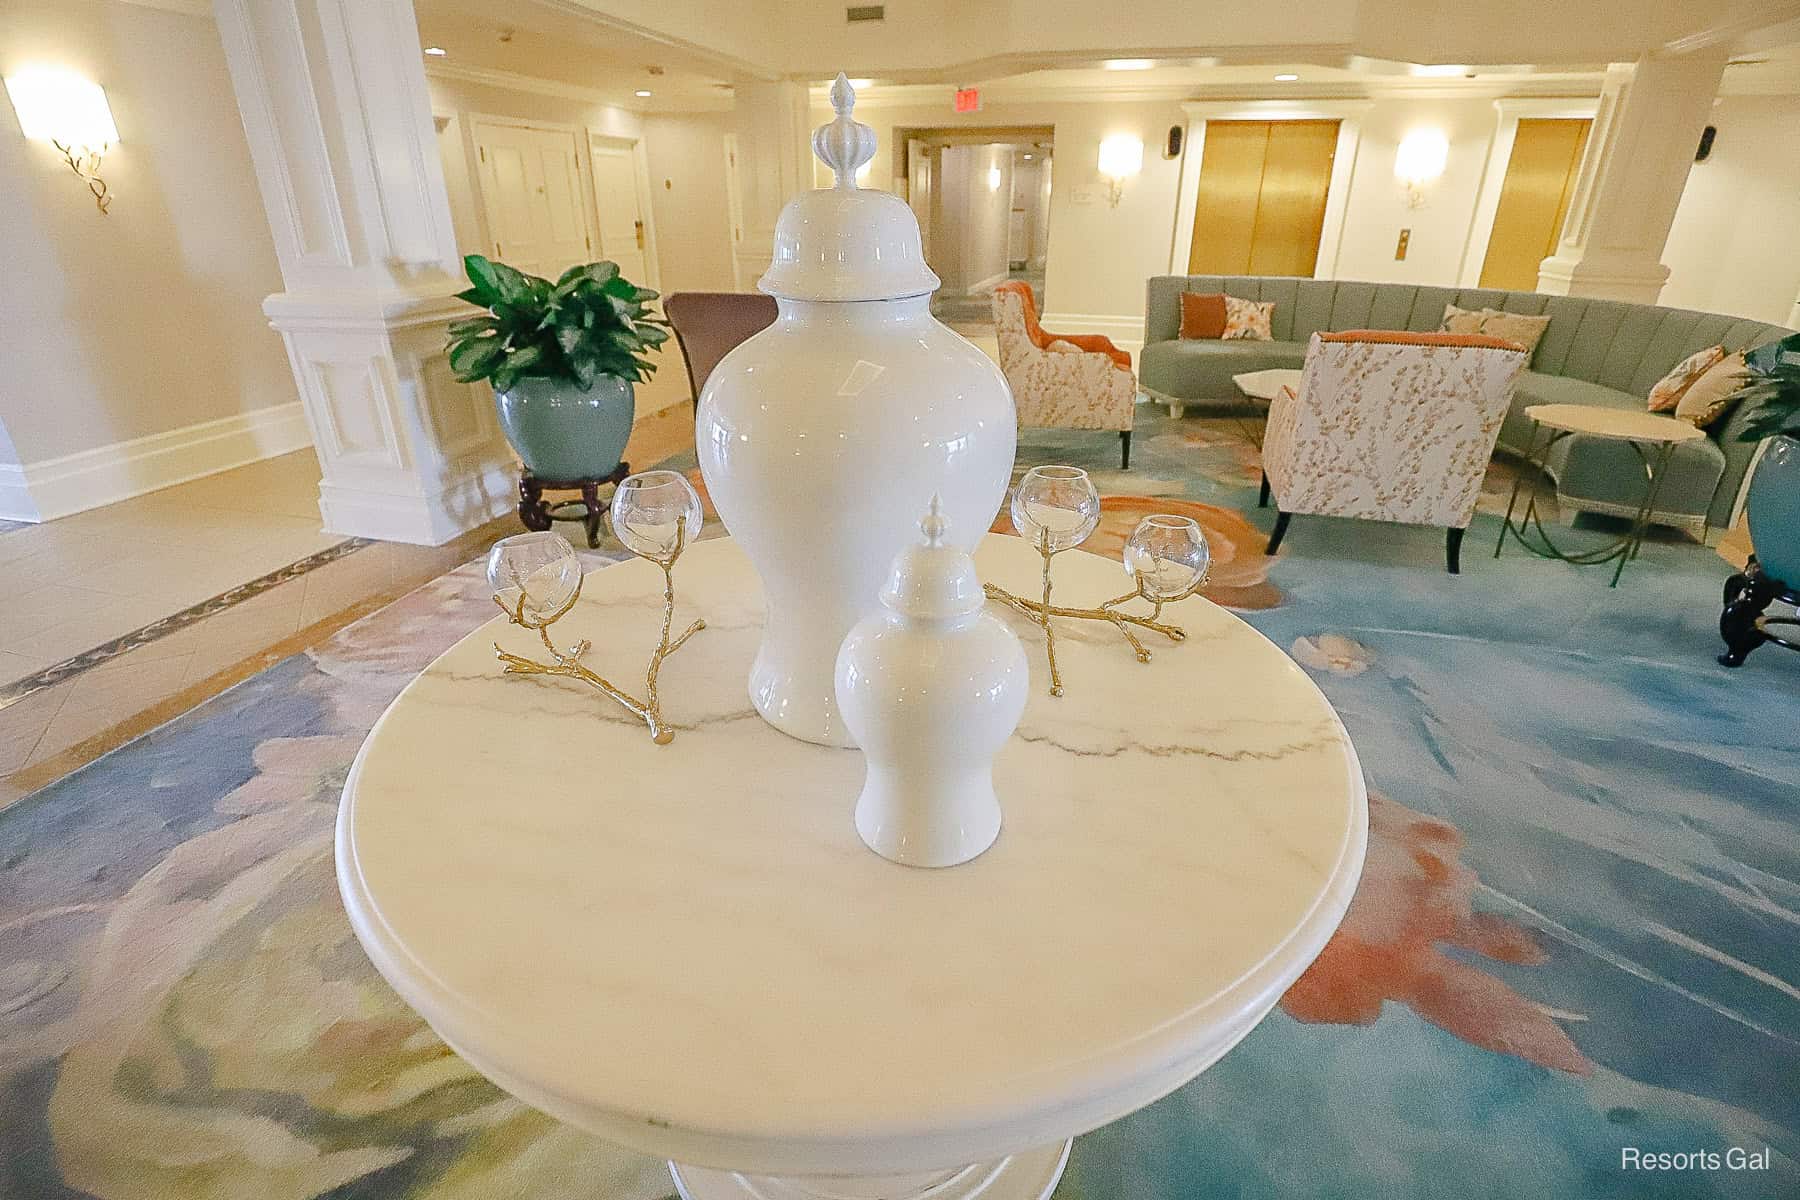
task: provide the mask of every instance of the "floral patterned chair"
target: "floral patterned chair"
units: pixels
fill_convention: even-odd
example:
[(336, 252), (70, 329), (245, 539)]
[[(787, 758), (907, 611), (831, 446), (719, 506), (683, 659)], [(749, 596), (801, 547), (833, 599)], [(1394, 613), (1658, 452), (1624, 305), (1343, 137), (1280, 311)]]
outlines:
[(1271, 404), (1263, 449), (1262, 505), (1273, 495), (1279, 515), (1265, 552), (1274, 555), (1295, 512), (1447, 527), (1446, 562), (1450, 574), (1459, 573), (1459, 551), (1519, 375), (1530, 355), (1519, 345), (1493, 337), (1364, 330), (1314, 334), (1308, 346), (1298, 395), (1286, 388)]
[(993, 308), (998, 340), (1000, 366), (1012, 390), (1021, 427), (1115, 430), (1120, 433), (1122, 469), (1128, 469), (1137, 387), (1129, 355), (1102, 335), (1054, 335), (1040, 328), (1032, 293), (1025, 283), (1014, 281), (1000, 284), (993, 293)]

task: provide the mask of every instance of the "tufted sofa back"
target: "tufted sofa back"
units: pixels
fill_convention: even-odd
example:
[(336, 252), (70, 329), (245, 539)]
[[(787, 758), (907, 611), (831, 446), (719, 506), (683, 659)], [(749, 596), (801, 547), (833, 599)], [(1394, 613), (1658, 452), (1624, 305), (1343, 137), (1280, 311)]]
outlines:
[[(1695, 351), (1718, 343), (1730, 351), (1754, 347), (1787, 335), (1788, 329), (1755, 320), (1616, 301), (1488, 289), (1254, 276), (1158, 276), (1148, 280), (1145, 345), (1178, 337), (1180, 295), (1184, 291), (1219, 292), (1249, 300), (1275, 301), (1271, 334), (1276, 341), (1305, 342), (1313, 333), (1364, 329), (1437, 330), (1447, 304), (1467, 309), (1491, 308), (1552, 318), (1529, 365), (1533, 371), (1583, 380), (1642, 396), (1676, 363)], [(1713, 433), (1724, 444), (1733, 440), (1750, 414), (1741, 409)]]

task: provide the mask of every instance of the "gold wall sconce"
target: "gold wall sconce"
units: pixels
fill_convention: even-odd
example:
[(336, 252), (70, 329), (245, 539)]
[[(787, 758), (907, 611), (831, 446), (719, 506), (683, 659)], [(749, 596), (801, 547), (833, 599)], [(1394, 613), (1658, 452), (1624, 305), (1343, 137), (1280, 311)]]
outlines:
[(1100, 144), (1097, 164), (1099, 174), (1108, 181), (1108, 201), (1110, 206), (1117, 207), (1121, 200), (1125, 180), (1141, 172), (1143, 161), (1143, 141), (1131, 134), (1115, 134), (1107, 137)]
[(1426, 203), (1428, 187), (1442, 177), (1446, 169), (1449, 147), (1448, 139), (1440, 129), (1420, 128), (1408, 132), (1396, 148), (1395, 173), (1405, 192), (1409, 209), (1418, 209)]
[(62, 153), (71, 170), (86, 183), (101, 214), (106, 214), (112, 197), (99, 171), (104, 154), (120, 139), (102, 86), (64, 68), (30, 67), (4, 78), (4, 84), (26, 139), (48, 141)]

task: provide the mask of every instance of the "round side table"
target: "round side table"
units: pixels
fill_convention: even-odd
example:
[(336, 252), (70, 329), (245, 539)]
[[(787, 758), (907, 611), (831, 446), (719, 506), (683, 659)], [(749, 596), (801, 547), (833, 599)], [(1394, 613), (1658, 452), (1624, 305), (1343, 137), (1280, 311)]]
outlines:
[[(852, 824), (862, 756), (788, 739), (758, 718), (743, 690), (763, 614), (760, 587), (744, 554), (727, 538), (693, 545), (675, 571), (681, 608), (709, 625), (663, 667), (660, 689), (678, 738), (659, 748), (628, 715), (559, 680), (500, 676), (492, 642), (525, 649), (530, 636), (498, 619), (452, 648), (407, 687), (372, 730), (345, 784), (336, 833), (338, 881), (354, 928), (377, 968), (458, 1054), (520, 1099), (592, 1133), (665, 1158), (687, 1200), (1042, 1199), (1060, 1177), (1071, 1137), (1137, 1110), (1199, 1074), (1250, 1032), (1327, 942), (1350, 902), (1365, 852), (1368, 804), (1357, 757), (1336, 715), (1306, 674), (1245, 623), (1198, 598), (1173, 609), (1189, 638), (1139, 665), (1110, 629), (1069, 621), (1057, 634), (1068, 694), (1052, 700), (1039, 678), (1020, 728), (995, 765), (1006, 820), (998, 842), (973, 863), (940, 871), (897, 866), (864, 848)], [(593, 639), (590, 662), (637, 661), (660, 629), (661, 573), (641, 560), (596, 571), (558, 634)], [(984, 578), (1022, 592), (1038, 582), (1040, 558), (1018, 538), (988, 536), (975, 556)], [(1119, 593), (1118, 563), (1074, 553), (1057, 559), (1058, 594), (1077, 604)], [(1045, 670), (1041, 633), (1006, 613), (1025, 641), (1036, 674)]]
[[(1596, 565), (1617, 560), (1610, 586), (1616, 588), (1627, 560), (1635, 558), (1651, 519), (1663, 475), (1677, 445), (1705, 437), (1705, 432), (1686, 421), (1654, 413), (1566, 404), (1528, 406), (1524, 414), (1534, 422), (1525, 465), (1533, 470), (1525, 508), (1516, 524), (1513, 518), (1526, 473), (1516, 476), (1494, 555), (1498, 559), (1509, 532), (1528, 552), (1577, 565)], [(1580, 551), (1568, 551), (1557, 546), (1544, 526), (1538, 503), (1550, 450), (1557, 442), (1576, 434), (1621, 441), (1633, 447), (1645, 471), (1645, 494), (1626, 532), (1610, 543)], [(1539, 431), (1546, 433), (1540, 448)]]

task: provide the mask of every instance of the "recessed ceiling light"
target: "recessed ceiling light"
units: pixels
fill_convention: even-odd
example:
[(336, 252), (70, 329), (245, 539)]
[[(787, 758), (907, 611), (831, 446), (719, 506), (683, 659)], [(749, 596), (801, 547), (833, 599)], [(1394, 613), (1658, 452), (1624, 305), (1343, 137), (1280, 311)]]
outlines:
[(645, 89), (639, 89), (634, 92), (634, 95), (638, 98), (650, 98), (653, 94), (651, 90)]
[(860, 91), (873, 86), (874, 80), (870, 78), (852, 78), (847, 81), (852, 88)]
[(447, 52), (444, 48), (437, 46), (426, 46), (423, 51), (426, 55), (435, 56), (446, 56)]
[(1275, 81), (1286, 82), (1297, 81), (1299, 77), (1296, 73), (1281, 73), (1274, 76)]
[(1112, 59), (1103, 61), (1104, 70), (1125, 71), (1148, 70), (1155, 66), (1155, 60), (1145, 59)]

